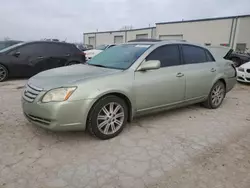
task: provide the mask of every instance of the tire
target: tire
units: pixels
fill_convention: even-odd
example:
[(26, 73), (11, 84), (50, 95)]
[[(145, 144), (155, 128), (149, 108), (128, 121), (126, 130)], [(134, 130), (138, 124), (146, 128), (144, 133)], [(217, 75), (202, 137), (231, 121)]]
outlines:
[(221, 106), (222, 103), (225, 97), (226, 93), (226, 89), (225, 84), (221, 81), (217, 81), (212, 88), (207, 99), (203, 104), (206, 108), (212, 109), (216, 109)]
[[(120, 98), (112, 95), (110, 95), (102, 98), (96, 102), (90, 111), (87, 122), (87, 128), (90, 133), (96, 137), (103, 140), (110, 139), (119, 135), (122, 131), (127, 122), (128, 118), (128, 108), (126, 104), (123, 99)], [(114, 112), (117, 111), (116, 113)]]
[(234, 57), (231, 59), (234, 63), (235, 67), (239, 67), (241, 64), (241, 60), (238, 58), (236, 57)]
[(0, 64), (0, 82), (2, 82), (6, 80), (7, 80), (9, 73), (6, 67)]

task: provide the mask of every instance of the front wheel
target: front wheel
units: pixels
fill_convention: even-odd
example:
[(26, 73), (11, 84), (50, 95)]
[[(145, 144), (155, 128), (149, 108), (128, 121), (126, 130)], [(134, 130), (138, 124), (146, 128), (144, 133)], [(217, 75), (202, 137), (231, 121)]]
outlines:
[(222, 103), (224, 99), (226, 94), (226, 90), (225, 85), (222, 81), (217, 81), (219, 82), (216, 82), (212, 88), (208, 97), (206, 101), (203, 103), (205, 107), (209, 108), (210, 109), (214, 109), (219, 108)]
[(123, 99), (120, 98), (115, 96), (107, 96), (102, 98), (92, 107), (92, 108), (89, 114), (87, 125), (87, 128), (89, 132), (100, 139), (104, 139), (103, 140), (112, 138), (118, 135), (122, 131), (124, 127), (127, 122), (128, 116), (128, 108), (126, 104)]

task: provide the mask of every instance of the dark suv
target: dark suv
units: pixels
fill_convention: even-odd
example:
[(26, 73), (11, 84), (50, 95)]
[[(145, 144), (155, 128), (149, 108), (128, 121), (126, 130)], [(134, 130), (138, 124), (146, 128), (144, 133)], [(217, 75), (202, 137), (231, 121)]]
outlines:
[(70, 65), (84, 63), (85, 61), (85, 57), (84, 53), (80, 50), (73, 44), (61, 42), (41, 41), (21, 43), (11, 46), (0, 51), (0, 82), (5, 80), (11, 77), (30, 77), (42, 71), (54, 68)]

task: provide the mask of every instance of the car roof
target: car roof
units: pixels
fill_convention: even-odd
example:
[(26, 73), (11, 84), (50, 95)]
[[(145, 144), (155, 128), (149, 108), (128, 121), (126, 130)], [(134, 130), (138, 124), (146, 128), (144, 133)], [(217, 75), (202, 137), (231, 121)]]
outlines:
[(24, 44), (28, 44), (37, 43), (41, 43), (54, 44), (64, 44), (69, 45), (69, 44), (73, 45), (75, 44), (65, 42), (51, 41), (30, 41), (22, 43)]
[(188, 42), (184, 40), (164, 40), (160, 41), (153, 41), (137, 42), (128, 42), (125, 44), (131, 44), (146, 45), (159, 45), (159, 46), (167, 44), (185, 44), (197, 46), (204, 48), (208, 49), (207, 48), (207, 47), (203, 45), (192, 43)]

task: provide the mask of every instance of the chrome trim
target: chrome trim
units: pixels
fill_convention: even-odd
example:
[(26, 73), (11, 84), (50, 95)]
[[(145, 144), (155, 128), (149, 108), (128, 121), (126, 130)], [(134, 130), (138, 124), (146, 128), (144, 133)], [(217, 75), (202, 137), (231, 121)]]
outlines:
[(33, 102), (43, 89), (41, 88), (39, 88), (35, 86), (28, 84), (27, 84), (23, 94), (23, 99), (30, 103)]

